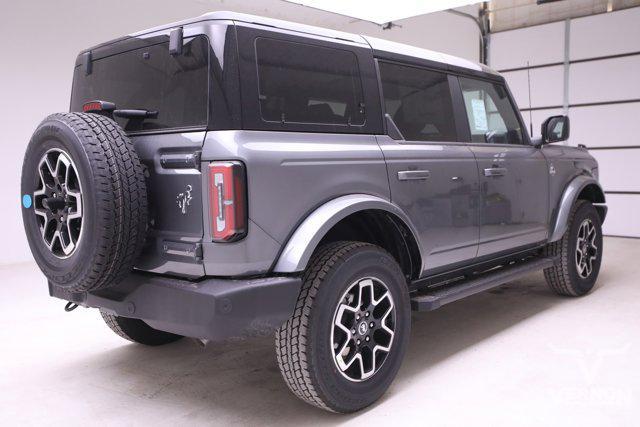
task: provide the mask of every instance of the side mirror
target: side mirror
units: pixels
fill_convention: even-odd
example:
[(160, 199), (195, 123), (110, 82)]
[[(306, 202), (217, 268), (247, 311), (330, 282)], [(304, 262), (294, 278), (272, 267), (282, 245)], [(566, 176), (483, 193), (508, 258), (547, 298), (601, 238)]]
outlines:
[(567, 140), (569, 138), (570, 130), (570, 122), (568, 116), (560, 115), (550, 117), (544, 121), (541, 128), (542, 142), (545, 143), (553, 143)]

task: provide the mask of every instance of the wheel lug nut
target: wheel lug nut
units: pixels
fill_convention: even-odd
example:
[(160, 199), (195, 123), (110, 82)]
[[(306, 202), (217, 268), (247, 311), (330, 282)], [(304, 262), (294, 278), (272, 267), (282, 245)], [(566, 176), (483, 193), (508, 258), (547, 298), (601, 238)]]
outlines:
[(374, 322), (371, 322), (369, 326), (372, 327), (374, 327)]
[(369, 336), (366, 336), (365, 340), (368, 342), (370, 340)]
[(359, 344), (360, 346), (361, 342), (358, 338), (357, 343), (358, 346)]
[(365, 317), (369, 317), (370, 313), (368, 312), (366, 312), (365, 315)]
[(352, 329), (351, 332), (353, 334), (357, 333), (356, 332), (355, 329)]
[(360, 316), (358, 315), (356, 315), (356, 320), (359, 320), (360, 318)]

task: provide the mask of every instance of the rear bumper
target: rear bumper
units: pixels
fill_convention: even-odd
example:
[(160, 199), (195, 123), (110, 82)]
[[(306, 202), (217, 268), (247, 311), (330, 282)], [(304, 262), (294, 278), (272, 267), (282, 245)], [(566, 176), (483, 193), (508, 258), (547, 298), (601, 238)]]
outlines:
[(301, 279), (297, 277), (278, 277), (238, 280), (210, 278), (196, 282), (143, 273), (134, 272), (114, 288), (90, 293), (71, 293), (55, 286), (49, 285), (51, 296), (71, 301), (83, 306), (99, 308), (120, 316), (140, 319), (156, 329), (190, 337), (219, 341), (224, 339), (267, 335), (277, 329), (292, 315), (301, 285)]

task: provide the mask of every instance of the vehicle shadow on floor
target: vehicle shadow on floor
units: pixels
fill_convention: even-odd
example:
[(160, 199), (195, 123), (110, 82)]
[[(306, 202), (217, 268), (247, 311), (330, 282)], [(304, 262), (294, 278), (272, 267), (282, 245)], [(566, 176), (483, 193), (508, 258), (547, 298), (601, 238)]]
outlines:
[(433, 312), (413, 313), (412, 334), (409, 351), (406, 357), (404, 367), (399, 374), (400, 379), (423, 373), (434, 366), (455, 354), (545, 311), (553, 306), (568, 301), (568, 298), (556, 296), (547, 286), (542, 273), (537, 273), (523, 279), (459, 301), (445, 306)]
[[(281, 424), (333, 424), (356, 418), (363, 413), (347, 416), (338, 416), (311, 407), (301, 402), (290, 393), (280, 376), (275, 359), (272, 337), (244, 341), (212, 344), (203, 350), (188, 340), (157, 348), (126, 344), (84, 361), (83, 368), (90, 384), (99, 382), (101, 393), (125, 394), (136, 398), (135, 407), (150, 415), (148, 422), (164, 424), (204, 423)], [(401, 392), (416, 375), (424, 376), (437, 364), (523, 321), (570, 300), (556, 296), (547, 289), (542, 274), (538, 273), (517, 282), (477, 295), (428, 313), (414, 313), (411, 342), (402, 368), (390, 391), (374, 407), (384, 403), (389, 396)], [(69, 368), (80, 374), (77, 365)]]

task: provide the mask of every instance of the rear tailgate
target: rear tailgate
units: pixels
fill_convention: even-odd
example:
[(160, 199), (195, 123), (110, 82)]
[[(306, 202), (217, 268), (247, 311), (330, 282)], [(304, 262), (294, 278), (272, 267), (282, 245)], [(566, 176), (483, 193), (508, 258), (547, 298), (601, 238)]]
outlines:
[(83, 103), (94, 100), (113, 102), (118, 109), (132, 109), (145, 110), (153, 114), (142, 119), (117, 115), (115, 119), (130, 137), (145, 168), (149, 205), (149, 224), (145, 248), (135, 267), (140, 270), (191, 277), (204, 276), (201, 245), (203, 234), (202, 184), (199, 160), (209, 118), (209, 79), (210, 45), (206, 36), (185, 37), (181, 55), (170, 54), (168, 37), (161, 35), (144, 39), (126, 39), (91, 52), (91, 67), (79, 65), (75, 69), (71, 107), (71, 111), (81, 111)]
[(204, 267), (202, 263), (203, 215), (202, 202), (202, 182), (199, 159), (206, 132), (191, 132), (187, 133), (131, 137), (145, 170), (149, 200), (149, 227), (146, 244), (142, 254), (136, 264), (137, 269), (158, 273), (177, 274), (182, 276), (199, 277), (204, 275)]

